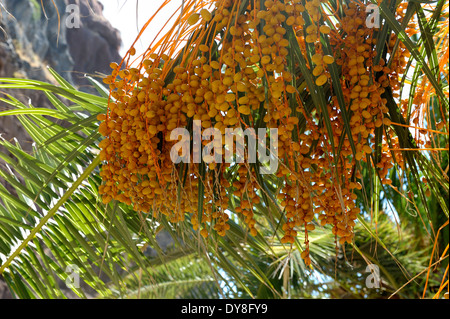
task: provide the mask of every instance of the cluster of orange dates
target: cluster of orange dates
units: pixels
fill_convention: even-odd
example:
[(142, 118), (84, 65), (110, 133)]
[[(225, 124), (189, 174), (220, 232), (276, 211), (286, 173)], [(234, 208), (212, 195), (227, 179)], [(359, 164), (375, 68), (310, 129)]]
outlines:
[[(254, 127), (258, 125), (278, 129), (278, 158), (280, 163), (276, 176), (284, 181), (277, 199), (284, 219), (282, 243), (294, 243), (299, 229), (305, 233), (305, 249), (302, 256), (306, 264), (310, 265), (308, 233), (318, 226), (331, 225), (333, 233), (341, 244), (352, 241), (355, 221), (360, 211), (355, 202), (355, 191), (361, 189), (359, 171), (354, 168), (361, 161), (367, 161), (374, 148), (374, 129), (391, 125), (383, 93), (388, 85), (395, 93), (399, 88), (399, 77), (409, 55), (402, 45), (397, 45), (388, 67), (382, 59), (374, 66), (377, 45), (374, 34), (378, 30), (365, 25), (367, 15), (364, 4), (351, 3), (345, 7), (338, 23), (326, 25), (324, 9), (328, 2), (319, 0), (265, 1), (241, 1), (217, 0), (212, 11), (204, 9), (188, 18), (187, 23), (198, 26), (205, 36), (212, 33), (221, 41), (220, 46), (201, 43), (190, 46), (175, 66), (170, 56), (154, 53), (146, 56), (137, 67), (123, 67), (112, 63), (112, 74), (103, 81), (110, 85), (111, 95), (107, 114), (101, 115), (99, 131), (106, 138), (100, 142), (102, 165), (101, 175), (104, 182), (100, 188), (105, 204), (113, 199), (132, 206), (138, 211), (167, 215), (171, 223), (181, 222), (190, 214), (193, 227), (205, 237), (213, 230), (223, 237), (228, 229), (230, 197), (234, 196), (240, 202), (234, 210), (244, 220), (253, 236), (258, 235), (254, 210), (265, 190), (258, 182), (252, 166), (240, 164), (234, 175), (229, 173), (236, 163), (187, 164), (173, 164), (169, 154), (176, 141), (170, 140), (172, 129), (191, 126), (192, 120), (200, 120), (203, 129), (214, 127), (224, 133), (227, 128)], [(351, 136), (345, 135), (343, 112), (334, 93), (326, 106), (331, 125), (332, 136), (323, 123), (324, 112), (317, 106), (307, 108), (303, 100), (313, 88), (298, 87), (296, 83), (304, 76), (297, 69), (297, 62), (292, 47), (297, 45), (317, 88), (333, 87), (329, 68), (333, 63), (341, 70), (340, 79), (346, 110), (350, 117)], [(386, 138), (382, 143), (380, 160), (376, 165), (383, 183), (390, 183), (386, 176), (393, 163)], [(324, 54), (323, 38), (329, 41), (331, 54)], [(339, 156), (333, 152), (332, 144), (341, 146)], [(395, 147), (396, 137), (390, 134), (391, 147)], [(390, 39), (389, 50), (393, 50), (396, 39)], [(401, 157), (397, 155), (396, 161), (402, 166)], [(199, 200), (200, 189), (204, 196)], [(352, 152), (352, 143), (357, 153)]]

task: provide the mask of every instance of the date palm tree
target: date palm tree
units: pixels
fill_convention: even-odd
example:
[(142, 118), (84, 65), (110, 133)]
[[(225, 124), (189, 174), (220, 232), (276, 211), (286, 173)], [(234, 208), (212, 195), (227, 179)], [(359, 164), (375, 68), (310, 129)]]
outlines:
[[(370, 22), (381, 24), (373, 29), (362, 18), (371, 1), (279, 1), (183, 1), (177, 23), (133, 63), (135, 48), (130, 48), (121, 65), (112, 65), (112, 74), (101, 79), (87, 76), (98, 95), (81, 92), (49, 68), (58, 85), (33, 80), (0, 78), (0, 89), (37, 90), (45, 94), (53, 108), (24, 103), (8, 93), (0, 100), (9, 107), (0, 114), (17, 118), (33, 141), (31, 153), (24, 150), (20, 142), (2, 139), (0, 179), (0, 274), (15, 297), (20, 298), (107, 298), (439, 298), (448, 295), (448, 53), (448, 4), (443, 0), (432, 2), (375, 1)], [(196, 166), (169, 163), (174, 182), (157, 170), (158, 183), (168, 182), (155, 199), (161, 206), (176, 207), (189, 199), (197, 205), (193, 211), (186, 208), (178, 220), (153, 206), (124, 191), (109, 196), (108, 185), (104, 172), (116, 162), (105, 154), (113, 130), (107, 124), (125, 120), (133, 110), (113, 111), (133, 97), (145, 107), (134, 112), (153, 118), (150, 107), (164, 100), (164, 105), (180, 100), (177, 86), (199, 84), (182, 80), (199, 72), (209, 72), (211, 86), (216, 75), (218, 91), (231, 73), (239, 84), (247, 75), (257, 97), (255, 107), (250, 104), (246, 87), (230, 83), (224, 94), (229, 107), (211, 116), (210, 126), (225, 122), (216, 115), (236, 114), (235, 127), (283, 127), (282, 141), (286, 151), (291, 144), (293, 151), (278, 156), (279, 170), (273, 174), (260, 174), (261, 163), (232, 163), (222, 169), (203, 161)], [(380, 83), (379, 100), (384, 106), (378, 116), (357, 107), (366, 102), (359, 94), (367, 73), (367, 83)], [(296, 223), (298, 198), (285, 190), (298, 185), (312, 199), (315, 214)], [(195, 109), (181, 107), (174, 111), (192, 134), (192, 121), (207, 102), (197, 99)], [(220, 200), (228, 217), (225, 225), (202, 216)], [(157, 141), (146, 140), (163, 156), (167, 127), (155, 125)], [(183, 193), (192, 168), (197, 179), (195, 198), (185, 199)], [(349, 227), (352, 236), (337, 229), (340, 209), (354, 222)], [(205, 181), (220, 171), (225, 186), (220, 194)], [(159, 83), (162, 92), (153, 102), (152, 97), (148, 82)], [(269, 105), (282, 100), (288, 116)], [(139, 130), (135, 126), (121, 132), (124, 124), (113, 129), (122, 134)], [(145, 171), (162, 164), (155, 160), (142, 166)], [(137, 187), (148, 179), (142, 173), (132, 184)], [(347, 27), (350, 17), (361, 19), (359, 26)], [(113, 157), (121, 163), (125, 155), (115, 148)], [(252, 186), (239, 186), (246, 173)], [(353, 45), (361, 29), (363, 45)], [(335, 199), (325, 206), (319, 202), (327, 196)], [(305, 172), (314, 182), (300, 181)], [(313, 164), (305, 166), (297, 158), (307, 159)], [(353, 65), (362, 64), (362, 73)], [(142, 135), (151, 133), (149, 126)], [(167, 196), (174, 186), (173, 197)], [(360, 212), (351, 216), (350, 209)]]

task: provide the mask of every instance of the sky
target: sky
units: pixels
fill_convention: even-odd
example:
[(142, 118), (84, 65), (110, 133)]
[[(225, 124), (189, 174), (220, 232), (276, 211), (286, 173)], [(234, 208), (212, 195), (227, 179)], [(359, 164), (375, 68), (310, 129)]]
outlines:
[[(122, 57), (133, 43), (142, 27), (147, 21), (158, 9), (164, 2), (164, 0), (100, 0), (104, 7), (103, 13), (113, 26), (118, 29), (121, 33), (123, 45), (120, 51)], [(173, 0), (161, 10), (146, 30), (140, 40), (135, 47), (138, 55), (144, 52), (171, 15), (181, 6), (183, 0)]]

